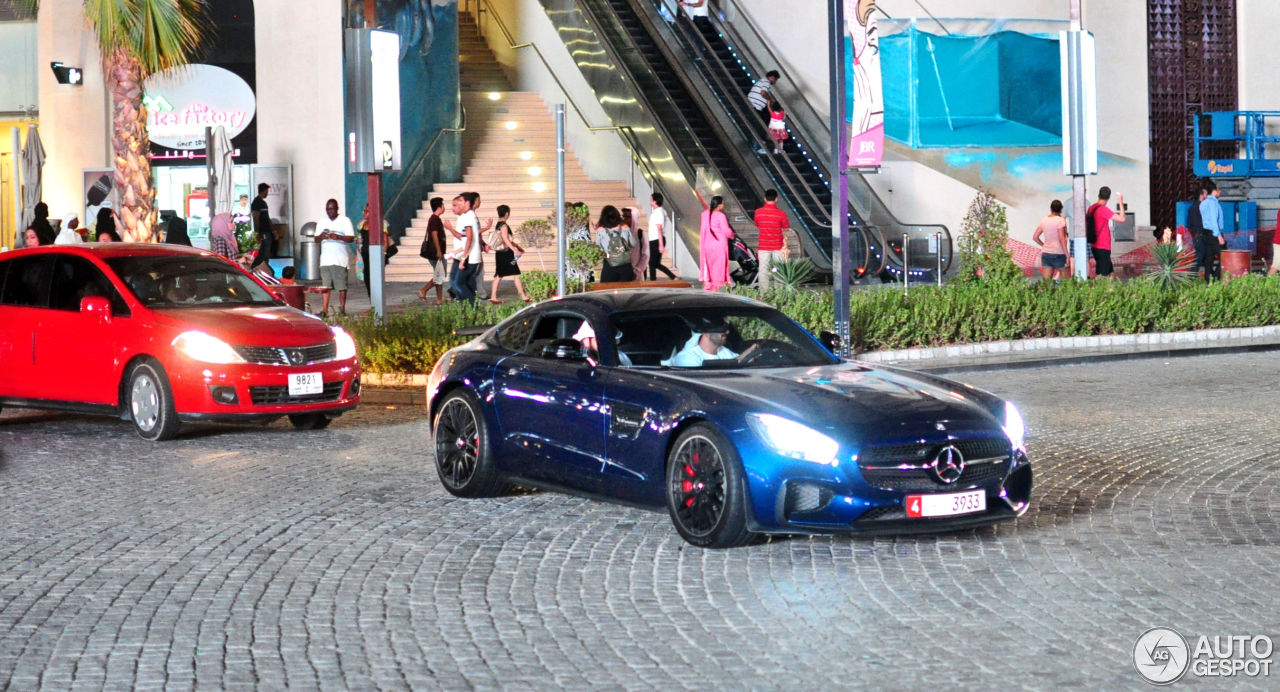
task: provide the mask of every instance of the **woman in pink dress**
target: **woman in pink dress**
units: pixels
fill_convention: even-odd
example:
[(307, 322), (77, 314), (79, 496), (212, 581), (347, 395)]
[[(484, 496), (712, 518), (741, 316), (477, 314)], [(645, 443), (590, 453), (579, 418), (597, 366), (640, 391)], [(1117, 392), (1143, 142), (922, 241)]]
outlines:
[(700, 229), (700, 279), (704, 284), (705, 291), (718, 291), (721, 286), (731, 282), (728, 266), (728, 243), (734, 236), (723, 210), (724, 204), (722, 196), (715, 196), (711, 199), (710, 208), (702, 213)]

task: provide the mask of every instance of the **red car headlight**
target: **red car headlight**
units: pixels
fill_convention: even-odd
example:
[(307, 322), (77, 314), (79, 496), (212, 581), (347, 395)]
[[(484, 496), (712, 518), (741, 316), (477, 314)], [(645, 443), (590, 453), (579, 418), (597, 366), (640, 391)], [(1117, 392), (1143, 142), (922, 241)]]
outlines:
[(331, 326), (331, 328), (334, 334), (336, 346), (336, 352), (335, 359), (340, 360), (350, 359), (356, 357), (356, 345), (353, 338), (339, 326)]
[(182, 333), (173, 340), (172, 345), (177, 352), (195, 361), (218, 364), (231, 364), (248, 362), (231, 347), (221, 340), (201, 331), (193, 330)]

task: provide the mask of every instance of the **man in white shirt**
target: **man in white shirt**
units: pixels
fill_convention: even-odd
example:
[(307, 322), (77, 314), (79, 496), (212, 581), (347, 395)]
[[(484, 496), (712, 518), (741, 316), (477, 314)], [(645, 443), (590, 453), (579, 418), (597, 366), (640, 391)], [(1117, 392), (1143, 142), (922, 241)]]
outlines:
[(649, 255), (648, 276), (649, 281), (656, 280), (658, 270), (662, 271), (671, 280), (677, 277), (665, 266), (661, 262), (662, 257), (666, 250), (665, 245), (665, 232), (668, 222), (666, 213), (663, 207), (664, 199), (662, 194), (654, 192), (651, 196), (651, 212), (648, 218)]
[[(349, 218), (338, 214), (339, 209), (338, 202), (334, 199), (329, 199), (326, 204), (327, 219), (320, 221), (317, 225), (314, 239), (320, 243), (320, 268), (321, 286), (339, 291), (339, 309), (344, 315), (348, 286), (348, 267), (350, 263), (349, 244), (355, 240), (354, 228)], [(323, 296), (322, 315), (327, 315), (330, 302), (330, 293), (326, 292)]]
[(737, 358), (739, 355), (725, 346), (730, 332), (729, 325), (721, 320), (708, 319), (699, 327), (702, 331), (694, 333), (681, 350), (671, 359), (670, 365), (680, 367), (697, 367), (707, 360), (730, 359)]
[(451, 287), (457, 299), (472, 302), (476, 295), (476, 276), (482, 256), (482, 249), (479, 224), (473, 207), (479, 197), (474, 193), (464, 193), (459, 198), (455, 198), (455, 211), (460, 212), (457, 223), (457, 231), (460, 235), (455, 244), (454, 261), (454, 269), (451, 273)]
[(696, 20), (709, 21), (709, 11), (708, 4), (709, 0), (680, 0), (678, 4), (683, 8), (687, 16), (692, 20)]

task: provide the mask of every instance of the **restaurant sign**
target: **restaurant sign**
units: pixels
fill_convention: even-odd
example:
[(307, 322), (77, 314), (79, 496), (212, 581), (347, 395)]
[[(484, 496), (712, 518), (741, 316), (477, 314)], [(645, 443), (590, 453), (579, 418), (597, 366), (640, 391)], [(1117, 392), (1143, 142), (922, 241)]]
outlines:
[(238, 75), (224, 68), (203, 64), (193, 64), (160, 72), (148, 80), (144, 100), (147, 111), (148, 132), (152, 142), (161, 147), (178, 150), (202, 150), (206, 148), (205, 129), (224, 126), (232, 140), (250, 125), (256, 113), (256, 99), (252, 88)]

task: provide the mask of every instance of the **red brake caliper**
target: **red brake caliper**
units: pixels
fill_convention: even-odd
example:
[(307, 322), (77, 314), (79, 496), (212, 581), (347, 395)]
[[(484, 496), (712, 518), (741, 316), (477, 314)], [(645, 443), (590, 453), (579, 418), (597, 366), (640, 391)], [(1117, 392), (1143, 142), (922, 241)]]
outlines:
[[(694, 489), (694, 485), (691, 480), (685, 479), (682, 483), (682, 491), (687, 494), (692, 493)], [(691, 465), (685, 463), (684, 470), (686, 476), (693, 477), (696, 475), (694, 470)], [(694, 504), (695, 500), (694, 496), (690, 495), (684, 502), (686, 507), (690, 507)], [(694, 463), (697, 463), (697, 456), (695, 453), (694, 458)]]

